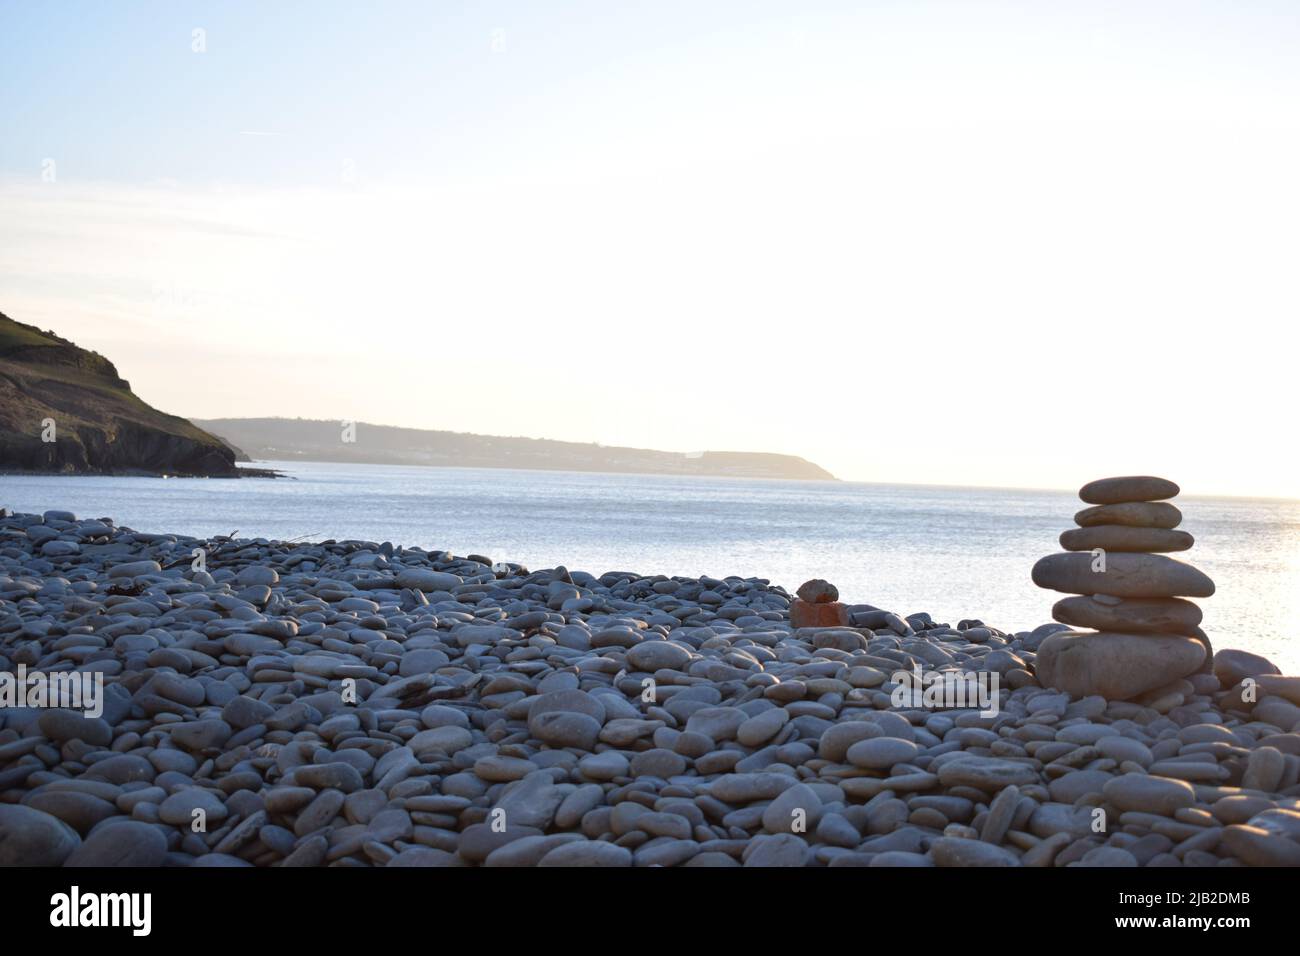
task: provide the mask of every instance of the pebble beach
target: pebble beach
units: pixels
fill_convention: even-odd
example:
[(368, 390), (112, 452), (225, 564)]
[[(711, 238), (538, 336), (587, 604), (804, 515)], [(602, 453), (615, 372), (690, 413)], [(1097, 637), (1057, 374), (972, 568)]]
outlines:
[[(20, 693), (15, 675), (81, 674), (103, 682), (99, 716), (15, 699), (0, 708), (0, 866), (1014, 866), (1179, 867), (1300, 865), (1300, 682), (1250, 653), (1217, 647), (1211, 665), (1123, 701), (1040, 687), (1035, 662), (1039, 646), (1066, 624), (1008, 633), (978, 618), (940, 623), (925, 613), (845, 602), (841, 626), (802, 626), (791, 606), (836, 600), (834, 585), (815, 581), (799, 594), (765, 580), (526, 568), (503, 555), (460, 555), (369, 541), (282, 542), (254, 538), (190, 538), (54, 511), (0, 516), (0, 670)], [(992, 691), (992, 707), (900, 697), (901, 673), (956, 674)]]

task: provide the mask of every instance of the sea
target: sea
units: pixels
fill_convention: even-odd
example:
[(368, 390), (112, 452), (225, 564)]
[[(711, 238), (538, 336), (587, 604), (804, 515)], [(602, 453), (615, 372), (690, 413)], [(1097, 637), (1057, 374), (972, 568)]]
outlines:
[[(282, 471), (286, 478), (237, 480), (82, 476), (0, 476), (0, 506), (19, 511), (71, 510), (80, 517), (110, 517), (119, 524), (143, 531), (307, 541), (355, 539), (482, 555), (539, 569), (563, 565), (574, 571), (763, 578), (792, 591), (811, 577), (835, 583), (844, 602), (872, 604), (904, 615), (925, 610), (941, 623), (973, 618), (1006, 631), (1027, 630), (1048, 621), (1056, 595), (1032, 584), (1029, 571), (1038, 558), (1059, 549), (1057, 537), (1083, 505), (1072, 492), (858, 483), (271, 461), (252, 464)], [(1266, 655), (1289, 674), (1300, 670), (1300, 500), (1182, 497), (1176, 501), (1197, 544), (1179, 556), (1213, 577), (1218, 593), (1202, 601), (1205, 629), (1216, 649), (1234, 647)]]

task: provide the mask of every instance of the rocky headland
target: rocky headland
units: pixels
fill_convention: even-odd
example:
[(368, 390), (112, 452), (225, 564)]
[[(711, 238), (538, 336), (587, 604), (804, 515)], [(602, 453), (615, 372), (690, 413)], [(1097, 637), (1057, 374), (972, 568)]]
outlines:
[(220, 439), (185, 420), (156, 410), (136, 396), (111, 361), (54, 334), (0, 315), (0, 472), (44, 472), (78, 474), (164, 474), (174, 476), (237, 477), (245, 473), (235, 466), (235, 452)]
[[(1253, 654), (1220, 649), (1208, 671), (1186, 659), (1188, 673), (1122, 699), (1042, 686), (1042, 648), (1065, 623), (1012, 633), (970, 619), (952, 625), (860, 604), (841, 604), (833, 584), (809, 581), (796, 600), (817, 627), (792, 623), (792, 595), (765, 580), (537, 570), (490, 558), (365, 541), (200, 540), (50, 512), (0, 516), (0, 672), (103, 675), (102, 714), (20, 704), (0, 709), (0, 864), (67, 866), (1026, 866), (1181, 867), (1300, 864), (1300, 683)], [(898, 693), (921, 671), (982, 684), (991, 696), (979, 705)]]

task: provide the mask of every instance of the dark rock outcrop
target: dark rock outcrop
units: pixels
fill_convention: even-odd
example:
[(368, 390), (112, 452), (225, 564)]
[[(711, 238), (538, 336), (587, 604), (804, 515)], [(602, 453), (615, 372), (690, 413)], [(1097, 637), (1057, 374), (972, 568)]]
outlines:
[(49, 332), (13, 320), (0, 313), (0, 470), (96, 474), (157, 474), (222, 477), (236, 477), (235, 452), (221, 440), (181, 418), (157, 411), (139, 399), (108, 359)]

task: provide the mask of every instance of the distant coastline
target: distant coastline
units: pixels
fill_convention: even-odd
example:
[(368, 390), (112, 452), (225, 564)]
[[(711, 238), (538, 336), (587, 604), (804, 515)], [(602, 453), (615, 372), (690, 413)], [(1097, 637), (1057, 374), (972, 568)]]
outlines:
[(280, 418), (189, 420), (153, 408), (136, 396), (111, 361), (49, 331), (0, 315), (0, 474), (96, 475), (162, 477), (281, 477), (276, 471), (236, 467), (236, 463), (261, 460), (527, 469), (535, 470), (835, 481), (835, 475), (798, 456), (758, 452), (705, 451), (687, 454), (636, 448), (375, 425), (367, 423)]
[(191, 419), (192, 423), (240, 451), (239, 460), (289, 461), (571, 471), (619, 474), (646, 474), (794, 480), (839, 481), (832, 473), (798, 456), (757, 452), (705, 451), (691, 454), (530, 438), (508, 437), (325, 420), (276, 418), (228, 419)]

